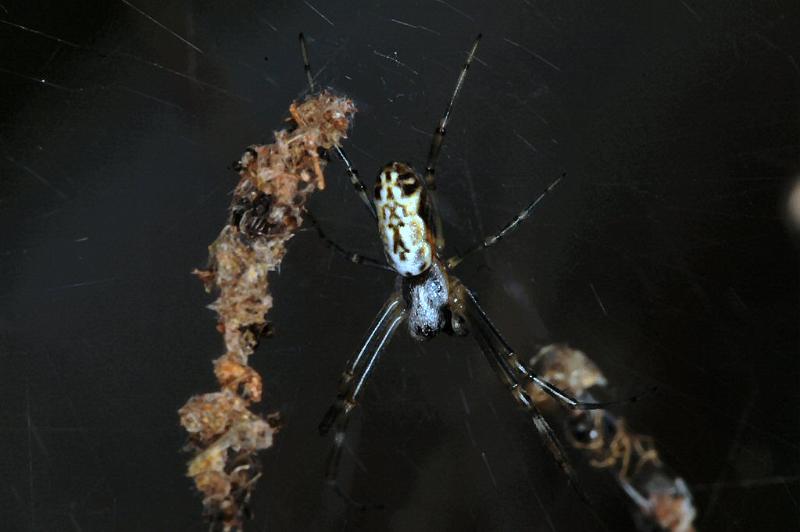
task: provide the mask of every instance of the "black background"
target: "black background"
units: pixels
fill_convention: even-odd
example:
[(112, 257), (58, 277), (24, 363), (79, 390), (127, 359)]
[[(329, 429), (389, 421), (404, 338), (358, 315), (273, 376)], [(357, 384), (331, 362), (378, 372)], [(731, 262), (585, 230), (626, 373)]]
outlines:
[[(203, 530), (199, 501), (187, 477), (176, 411), (190, 395), (214, 389), (211, 360), (223, 352), (207, 296), (189, 271), (205, 263), (206, 248), (221, 228), (236, 176), (229, 166), (248, 144), (267, 143), (305, 87), (296, 36), (306, 32), (318, 81), (354, 98), (360, 110), (346, 148), (367, 181), (389, 159), (423, 165), (430, 137), (476, 32), (485, 36), (454, 114), (440, 165), (439, 189), (450, 250), (462, 249), (499, 227), (562, 171), (568, 177), (517, 234), (460, 267), (460, 277), (480, 294), (484, 306), (518, 350), (531, 356), (544, 341), (566, 341), (591, 355), (621, 395), (658, 384), (659, 392), (621, 410), (635, 430), (654, 436), (665, 459), (695, 491), (700, 530), (788, 530), (800, 523), (800, 450), (797, 246), (781, 212), (798, 167), (800, 62), (797, 2), (414, 1), (392, 2), (58, 2), (2, 0), (0, 7), (0, 273), (0, 521), (7, 530)], [(419, 346), (401, 330), (376, 372), (353, 422), (343, 477), (349, 493), (385, 506), (365, 514), (351, 512), (322, 485), (327, 442), (315, 428), (334, 393), (339, 373), (393, 284), (392, 275), (345, 263), (307, 230), (293, 240), (281, 273), (273, 275), (275, 337), (263, 344), (251, 362), (265, 377), (264, 411), (281, 410), (288, 424), (263, 457), (264, 475), (252, 500), (257, 530), (630, 530), (627, 501), (608, 478), (574, 460), (600, 517), (584, 507), (470, 340), (444, 337)], [(328, 175), (328, 188), (311, 201), (316, 214), (335, 240), (375, 257), (381, 254), (374, 228), (335, 161)], [(132, 4), (198, 48), (189, 45), (136, 10)]]

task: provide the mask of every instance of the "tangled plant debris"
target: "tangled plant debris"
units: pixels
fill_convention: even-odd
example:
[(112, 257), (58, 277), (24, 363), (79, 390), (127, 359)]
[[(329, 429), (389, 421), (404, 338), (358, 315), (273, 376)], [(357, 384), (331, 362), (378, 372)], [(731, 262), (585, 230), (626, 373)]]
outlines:
[(236, 166), (241, 178), (235, 189), (227, 223), (209, 249), (209, 267), (194, 272), (203, 282), (207, 291), (218, 290), (219, 296), (210, 307), (218, 313), (218, 330), (223, 336), (226, 352), (214, 362), (214, 369), (221, 391), (194, 396), (179, 410), (180, 422), (189, 434), (189, 450), (195, 454), (188, 466), (188, 473), (203, 496), (204, 514), (224, 530), (241, 529), (248, 512), (247, 504), (260, 473), (256, 452), (271, 446), (281, 422), (277, 413), (262, 417), (250, 409), (262, 398), (262, 378), (247, 362), (261, 338), (269, 333), (266, 315), (274, 304), (269, 289), (269, 272), (278, 269), (286, 251), (286, 245), (302, 222), (305, 204), (310, 194), (324, 188), (325, 151), (341, 145), (356, 109), (351, 100), (323, 91), (289, 107), (291, 128), (275, 132), (274, 144), (248, 147)]
[[(609, 471), (634, 504), (634, 519), (639, 529), (649, 531), (654, 529), (672, 532), (691, 532), (695, 530), (693, 523), (696, 513), (691, 494), (684, 480), (676, 475), (663, 463), (651, 437), (631, 432), (624, 419), (606, 410), (572, 410), (563, 424), (566, 438), (574, 448), (582, 450), (592, 467)], [(531, 367), (547, 381), (570, 393), (580, 401), (591, 402), (597, 401), (589, 390), (607, 386), (607, 380), (595, 363), (582, 352), (563, 345), (553, 344), (543, 348), (530, 361)], [(532, 383), (527, 390), (538, 403), (553, 404), (552, 399)]]

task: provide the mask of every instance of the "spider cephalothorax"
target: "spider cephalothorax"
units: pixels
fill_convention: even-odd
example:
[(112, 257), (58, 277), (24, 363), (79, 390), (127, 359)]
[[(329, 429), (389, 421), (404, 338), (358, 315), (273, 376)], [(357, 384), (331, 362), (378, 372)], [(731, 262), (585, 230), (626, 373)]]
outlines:
[(401, 282), (402, 292), (408, 308), (408, 329), (412, 337), (418, 340), (425, 340), (433, 337), (441, 331), (446, 329), (449, 311), (448, 306), (450, 298), (450, 280), (440, 261), (434, 260), (429, 268), (422, 274), (411, 277), (404, 277)]
[(434, 255), (431, 234), (427, 227), (424, 212), (427, 200), (424, 183), (420, 176), (408, 165), (396, 161), (384, 166), (377, 179), (374, 191), (374, 199), (377, 215), (379, 232), (383, 242), (385, 255), (390, 266), (402, 276), (409, 277), (419, 275), (429, 269)]

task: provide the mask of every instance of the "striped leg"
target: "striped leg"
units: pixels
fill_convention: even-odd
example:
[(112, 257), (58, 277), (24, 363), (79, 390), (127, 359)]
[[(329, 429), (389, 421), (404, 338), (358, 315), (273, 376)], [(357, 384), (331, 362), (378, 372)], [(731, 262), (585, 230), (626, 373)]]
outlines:
[(561, 180), (564, 176), (563, 175), (555, 180), (533, 201), (527, 206), (513, 219), (509, 222), (499, 231), (493, 235), (485, 238), (480, 242), (476, 244), (460, 255), (452, 257), (447, 260), (447, 267), (454, 268), (469, 255), (477, 251), (485, 249), (494, 245), (498, 242), (508, 233), (514, 230), (519, 224), (530, 216), (536, 207), (544, 198)]
[(514, 368), (514, 362), (503, 349), (498, 349), (499, 345), (505, 345), (505, 342), (488, 319), (469, 290), (465, 288), (466, 295), (465, 302), (467, 316), (472, 329), (472, 334), (481, 348), (488, 362), (495, 370), (501, 381), (505, 384), (515, 401), (531, 414), (534, 425), (551, 455), (567, 477), (570, 483), (581, 498), (591, 507), (590, 501), (582, 488), (562, 446), (558, 440), (552, 428), (543, 416), (531, 398), (520, 384), (518, 380), (518, 372)]
[(365, 384), (381, 353), (388, 343), (399, 325), (406, 319), (406, 307), (401, 293), (395, 291), (382, 308), (370, 329), (361, 348), (347, 364), (341, 378), (336, 400), (326, 413), (319, 426), (320, 434), (326, 435), (335, 424), (335, 434), (332, 448), (327, 459), (326, 472), (326, 481), (335, 491), (351, 504), (362, 507), (347, 496), (338, 484), (338, 472), (345, 443), (347, 424), (351, 413)]
[(462, 68), (455, 87), (444, 113), (438, 124), (433, 136), (427, 161), (425, 177), (426, 185), (429, 190), (435, 190), (435, 170), (441, 147), (446, 133), (446, 129), (455, 101), (463, 86), (467, 73), (476, 53), (481, 37), (480, 33), (476, 38), (473, 44), (466, 61)]
[(481, 37), (479, 33), (474, 42), (460, 73), (453, 93), (433, 135), (427, 161), (425, 172), (425, 182), (429, 204), (428, 209), (432, 219), (427, 220), (435, 235), (437, 252), (441, 252), (444, 248), (444, 239), (441, 219), (438, 212), (435, 195), (436, 185), (435, 176), (436, 166), (444, 139), (451, 112), (464, 83), (469, 68), (475, 56)]
[[(377, 219), (374, 205), (367, 194), (367, 190), (365, 185), (358, 175), (358, 171), (353, 167), (343, 148), (336, 146), (333, 149), (346, 167), (346, 171), (350, 180), (351, 184), (358, 195), (371, 214), (373, 218)], [(314, 79), (312, 73), (307, 46), (303, 33), (299, 33), (299, 39), (306, 77), (310, 92), (313, 93), (315, 89)]]
[(469, 321), (489, 345), (489, 347), (500, 356), (506, 369), (510, 370), (513, 381), (522, 384), (532, 383), (549, 395), (568, 408), (576, 410), (597, 410), (606, 409), (611, 406), (637, 401), (640, 396), (634, 396), (626, 399), (603, 402), (592, 402), (580, 401), (567, 392), (548, 382), (521, 363), (517, 355), (485, 313), (478, 303), (473, 293), (461, 285), (466, 295), (464, 299)]
[(328, 246), (348, 261), (356, 264), (360, 264), (387, 271), (394, 272), (394, 270), (382, 261), (353, 252), (349, 251), (327, 236), (316, 219), (307, 208), (305, 214), (309, 221), (314, 227), (319, 238)]

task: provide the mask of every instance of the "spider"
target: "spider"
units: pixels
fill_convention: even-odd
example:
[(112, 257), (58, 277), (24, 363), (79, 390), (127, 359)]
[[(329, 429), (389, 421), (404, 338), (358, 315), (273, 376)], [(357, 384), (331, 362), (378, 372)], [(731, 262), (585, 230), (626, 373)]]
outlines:
[[(459, 75), (452, 95), (433, 135), (423, 176), (407, 163), (394, 161), (387, 164), (380, 170), (373, 191), (373, 201), (368, 198), (367, 189), (341, 147), (333, 150), (343, 162), (353, 187), (376, 221), (387, 264), (349, 252), (325, 236), (317, 222), (311, 217), (320, 237), (351, 261), (389, 269), (397, 274), (395, 288), (378, 313), (361, 346), (346, 366), (342, 374), (336, 399), (319, 425), (320, 434), (325, 435), (335, 426), (334, 442), (326, 465), (326, 481), (347, 500), (353, 502), (338, 486), (337, 475), (344, 445), (348, 420), (380, 355), (402, 323), (406, 322), (410, 336), (419, 341), (428, 340), (440, 333), (461, 336), (472, 334), (487, 360), (518, 404), (531, 414), (534, 425), (554, 458), (580, 496), (588, 502), (562, 447), (551, 428), (525, 389), (526, 384), (532, 383), (570, 409), (589, 410), (602, 409), (619, 401), (592, 403), (579, 401), (567, 392), (551, 384), (526, 367), (481, 307), (474, 293), (452, 272), (467, 255), (494, 245), (528, 218), (540, 202), (562, 179), (556, 179), (535, 199), (495, 234), (485, 238), (462, 254), (445, 259), (441, 219), (436, 208), (436, 166), (454, 104), (461, 90), (481, 39), (480, 33), (474, 41)], [(302, 32), (299, 37), (305, 72), (311, 93), (316, 91), (306, 43)]]

